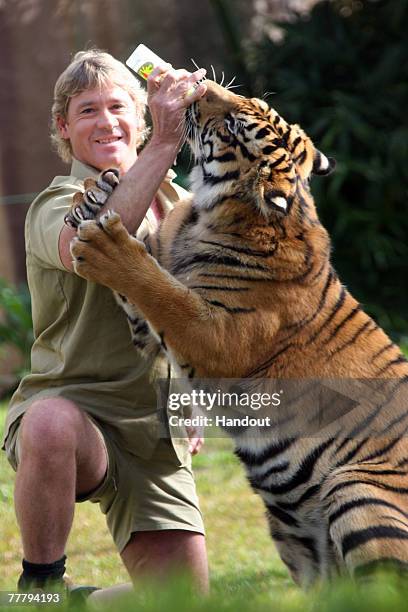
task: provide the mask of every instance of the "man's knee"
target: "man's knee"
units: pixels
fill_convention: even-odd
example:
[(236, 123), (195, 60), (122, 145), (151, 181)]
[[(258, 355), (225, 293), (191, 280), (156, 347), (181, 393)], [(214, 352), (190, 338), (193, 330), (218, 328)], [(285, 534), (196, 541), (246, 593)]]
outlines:
[(50, 453), (57, 453), (76, 448), (79, 429), (84, 416), (78, 407), (72, 402), (63, 398), (51, 397), (37, 400), (29, 407), (24, 415), (20, 426), (19, 441), (19, 453), (23, 454), (27, 450), (33, 457), (33, 453), (50, 457)]

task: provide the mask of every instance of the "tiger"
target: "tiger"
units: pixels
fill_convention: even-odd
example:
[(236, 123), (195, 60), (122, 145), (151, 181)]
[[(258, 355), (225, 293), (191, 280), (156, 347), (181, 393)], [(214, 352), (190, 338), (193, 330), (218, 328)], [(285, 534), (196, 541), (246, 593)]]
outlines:
[[(93, 220), (117, 182), (113, 170), (104, 173), (98, 183), (88, 182), (86, 193), (77, 195), (69, 218), (80, 226), (70, 246), (76, 274), (113, 289), (127, 309), (128, 317), (144, 321), (151, 351), (163, 351), (189, 380), (210, 379), (334, 381), (354, 380), (363, 384), (372, 382), (369, 393), (377, 398), (376, 402), (363, 401), (340, 422), (328, 422), (314, 435), (273, 426), (262, 436), (253, 438), (247, 430), (231, 429), (236, 454), (244, 465), (249, 482), (264, 504), (270, 533), (281, 558), (296, 584), (305, 587), (343, 573), (355, 578), (368, 575), (378, 567), (389, 566), (404, 572), (408, 566), (408, 412), (405, 398), (408, 381), (408, 363), (403, 354), (342, 284), (332, 265), (330, 237), (320, 221), (309, 184), (313, 175), (329, 175), (336, 162), (318, 149), (298, 124), (290, 124), (262, 99), (241, 96), (208, 79), (206, 94), (186, 111), (187, 140), (195, 161), (191, 176), (191, 197), (175, 207), (145, 244), (130, 236), (117, 213), (110, 211)], [(313, 415), (313, 405), (296, 404), (297, 416)]]

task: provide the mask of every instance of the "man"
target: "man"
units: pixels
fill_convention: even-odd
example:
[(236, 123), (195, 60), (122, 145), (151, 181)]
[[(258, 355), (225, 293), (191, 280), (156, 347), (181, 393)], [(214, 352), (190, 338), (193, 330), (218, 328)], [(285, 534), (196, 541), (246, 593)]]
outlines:
[[(155, 410), (154, 380), (168, 376), (168, 365), (163, 359), (147, 362), (140, 358), (132, 345), (126, 319), (108, 289), (85, 281), (74, 274), (69, 247), (75, 231), (63, 224), (74, 194), (83, 187), (83, 179), (110, 167), (119, 168), (122, 181), (109, 199), (109, 208), (118, 211), (129, 231), (140, 237), (156, 225), (158, 217), (177, 201), (182, 190), (166, 175), (178, 152), (182, 138), (185, 108), (205, 93), (205, 84), (197, 84), (206, 71), (187, 72), (165, 65), (155, 69), (148, 81), (148, 102), (152, 118), (152, 136), (138, 158), (138, 150), (145, 136), (145, 95), (138, 82), (122, 64), (106, 53), (93, 50), (79, 53), (57, 80), (52, 111), (52, 137), (63, 160), (72, 162), (70, 177), (57, 177), (33, 202), (26, 219), (27, 272), (32, 301), (35, 340), (32, 352), (32, 371), (22, 381), (11, 402), (6, 425), (5, 446), (10, 462), (16, 470), (15, 507), (23, 543), (24, 561), (18, 587), (25, 589), (61, 582), (65, 571), (65, 546), (72, 524), (75, 501), (89, 500), (99, 502), (121, 557), (134, 582), (147, 574), (160, 578), (179, 569), (189, 570), (202, 591), (207, 589), (207, 563), (202, 521), (194, 486), (187, 440), (183, 446), (158, 437)], [(191, 453), (199, 450), (199, 439), (190, 444)]]

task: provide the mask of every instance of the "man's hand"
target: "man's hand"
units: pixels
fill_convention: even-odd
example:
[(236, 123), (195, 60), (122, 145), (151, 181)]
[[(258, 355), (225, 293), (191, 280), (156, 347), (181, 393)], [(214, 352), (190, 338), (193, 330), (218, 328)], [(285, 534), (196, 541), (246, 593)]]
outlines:
[(207, 89), (205, 82), (200, 82), (205, 78), (206, 70), (201, 68), (193, 73), (182, 70), (164, 67), (156, 67), (147, 80), (148, 98), (148, 104), (152, 118), (153, 128), (152, 140), (162, 144), (169, 143), (182, 144), (184, 132), (185, 109), (205, 94)]
[(189, 441), (189, 451), (193, 456), (199, 453), (204, 443), (204, 438), (200, 434), (196, 428), (189, 425), (186, 429), (188, 435)]

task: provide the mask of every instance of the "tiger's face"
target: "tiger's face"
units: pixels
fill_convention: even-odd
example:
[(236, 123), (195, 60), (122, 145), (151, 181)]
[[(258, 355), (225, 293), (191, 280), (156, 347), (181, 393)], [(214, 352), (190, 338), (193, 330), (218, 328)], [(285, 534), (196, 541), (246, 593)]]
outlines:
[(303, 198), (296, 198), (300, 188), (308, 193), (308, 184), (311, 174), (327, 174), (334, 168), (335, 162), (316, 149), (311, 140), (298, 125), (290, 125), (263, 100), (256, 98), (247, 98), (235, 94), (212, 81), (207, 81), (207, 94), (188, 109), (188, 140), (196, 160), (196, 164), (191, 174), (192, 189), (197, 195), (198, 204), (203, 207), (211, 207), (228, 197), (237, 196), (251, 201), (261, 213), (268, 217), (272, 215), (287, 216), (300, 208)]

